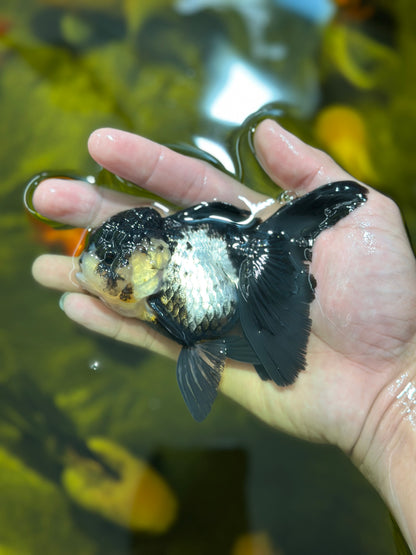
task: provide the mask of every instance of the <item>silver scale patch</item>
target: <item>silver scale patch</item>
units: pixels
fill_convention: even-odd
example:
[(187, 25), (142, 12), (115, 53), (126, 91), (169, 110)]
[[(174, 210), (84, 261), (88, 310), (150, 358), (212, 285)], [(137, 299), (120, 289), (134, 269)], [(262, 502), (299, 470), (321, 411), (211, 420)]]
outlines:
[[(236, 288), (238, 281), (238, 275), (229, 258), (225, 241), (219, 236), (208, 235), (206, 229), (200, 228), (196, 230), (190, 230), (184, 233), (184, 237), (179, 241), (170, 261), (167, 278), (170, 283), (177, 283), (180, 290), (181, 297), (185, 299), (186, 312), (194, 318), (191, 327), (192, 332), (207, 315), (210, 320), (221, 317), (231, 310), (231, 306), (237, 303), (237, 293)], [(171, 271), (174, 275), (169, 275)]]

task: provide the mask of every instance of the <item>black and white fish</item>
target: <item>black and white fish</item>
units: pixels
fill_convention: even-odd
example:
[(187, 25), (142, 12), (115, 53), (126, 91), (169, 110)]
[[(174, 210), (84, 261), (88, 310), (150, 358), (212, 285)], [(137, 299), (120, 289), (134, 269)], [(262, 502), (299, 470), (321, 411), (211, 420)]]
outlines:
[(165, 217), (152, 207), (135, 208), (116, 214), (90, 233), (88, 244), (79, 258), (78, 280), (83, 287), (120, 314), (144, 321), (183, 346), (177, 364), (177, 380), (186, 403), (195, 420), (201, 421), (206, 417), (216, 396), (226, 358), (252, 363), (262, 379), (270, 379), (280, 386), (292, 385), (300, 371), (305, 369), (307, 343), (311, 328), (310, 304), (314, 298), (315, 281), (309, 270), (313, 244), (318, 235), (335, 224), (366, 201), (368, 190), (354, 181), (342, 181), (323, 186), (286, 204), (264, 222), (250, 212), (222, 202), (202, 203)]

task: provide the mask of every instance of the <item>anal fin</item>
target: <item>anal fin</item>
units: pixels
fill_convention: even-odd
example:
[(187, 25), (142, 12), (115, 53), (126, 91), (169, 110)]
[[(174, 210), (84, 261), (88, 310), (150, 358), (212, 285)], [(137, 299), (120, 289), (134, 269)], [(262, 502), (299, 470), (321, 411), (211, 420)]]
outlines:
[(177, 378), (178, 384), (186, 404), (191, 414), (196, 421), (200, 422), (206, 418), (210, 411), (217, 394), (222, 372), (224, 367), (226, 355), (226, 349), (221, 341), (208, 341), (189, 346), (184, 346), (180, 353), (177, 364)]

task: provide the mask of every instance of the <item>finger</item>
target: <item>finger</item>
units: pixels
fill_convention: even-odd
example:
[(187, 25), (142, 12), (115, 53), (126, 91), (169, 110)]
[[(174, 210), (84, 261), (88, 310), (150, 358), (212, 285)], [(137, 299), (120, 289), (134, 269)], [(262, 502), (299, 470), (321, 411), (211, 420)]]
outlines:
[(33, 196), (33, 204), (37, 212), (50, 219), (76, 227), (93, 227), (98, 225), (107, 218), (120, 211), (140, 205), (145, 200), (138, 197), (125, 194), (80, 181), (53, 178), (41, 182), (36, 189)]
[(78, 293), (68, 293), (62, 297), (60, 305), (62, 309), (69, 318), (81, 325), (91, 330), (120, 341), (141, 347), (170, 358), (177, 358), (179, 351), (179, 346), (171, 340), (164, 337), (151, 328), (135, 319), (124, 317), (114, 312), (97, 299), (86, 294)]
[(62, 291), (82, 291), (75, 277), (75, 273), (77, 270), (74, 259), (68, 256), (44, 254), (37, 258), (34, 262), (32, 268), (32, 272), (33, 276), (37, 282), (44, 286)]
[(91, 156), (100, 164), (112, 172), (178, 205), (188, 206), (203, 201), (219, 200), (236, 204), (240, 194), (254, 202), (262, 200), (263, 196), (247, 188), (231, 177), (203, 161), (180, 154), (168, 148), (137, 135), (114, 129), (99, 129), (90, 136), (88, 145)]
[(321, 185), (340, 180), (351, 179), (351, 176), (335, 163), (333, 159), (323, 152), (306, 144), (272, 120), (265, 120), (257, 126), (254, 138), (254, 144), (257, 156), (259, 161), (272, 180), (285, 190), (291, 190), (303, 194)]

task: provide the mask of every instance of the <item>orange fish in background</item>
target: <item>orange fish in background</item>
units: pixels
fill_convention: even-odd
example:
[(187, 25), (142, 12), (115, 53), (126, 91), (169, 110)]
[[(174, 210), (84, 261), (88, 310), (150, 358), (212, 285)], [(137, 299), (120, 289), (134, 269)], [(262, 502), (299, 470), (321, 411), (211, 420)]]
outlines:
[(12, 25), (12, 21), (4, 17), (0, 17), (0, 37), (6, 35), (9, 30), (11, 29)]
[(329, 152), (344, 169), (359, 179), (369, 183), (377, 183), (379, 179), (370, 154), (370, 140), (364, 119), (358, 110), (346, 105), (336, 104), (323, 108), (316, 118), (314, 128), (315, 136), (323, 148)]
[(350, 19), (358, 21), (365, 20), (370, 18), (374, 15), (375, 11), (375, 7), (370, 0), (333, 0), (333, 3), (337, 6), (340, 13), (341, 14), (346, 16)]
[[(130, 530), (152, 534), (162, 534), (168, 532), (176, 520), (178, 511), (178, 501), (174, 491), (164, 478), (144, 460), (138, 458), (120, 445), (104, 437), (94, 437), (87, 440), (87, 446), (120, 475), (116, 479), (107, 473), (93, 460), (78, 456), (68, 456), (62, 475), (62, 484), (66, 492), (73, 501), (85, 509), (98, 514), (108, 520)], [(259, 552), (259, 555), (269, 555), (269, 552)]]
[(57, 229), (52, 227), (48, 224), (30, 215), (30, 220), (34, 227), (37, 239), (42, 243), (63, 254), (71, 256), (77, 256), (81, 253), (85, 246), (87, 230), (83, 228)]
[(231, 555), (282, 555), (283, 552), (279, 549), (276, 549), (272, 544), (271, 538), (269, 536), (266, 532), (249, 532), (244, 534), (243, 534), (237, 538), (232, 548)]

